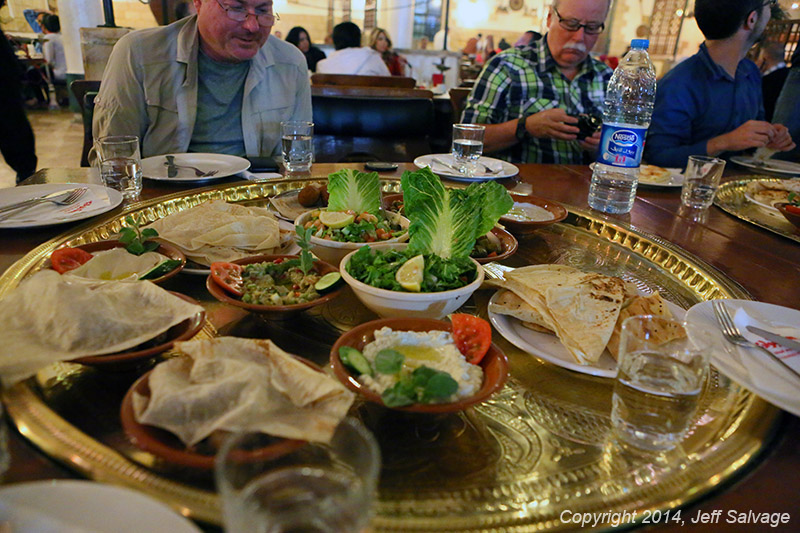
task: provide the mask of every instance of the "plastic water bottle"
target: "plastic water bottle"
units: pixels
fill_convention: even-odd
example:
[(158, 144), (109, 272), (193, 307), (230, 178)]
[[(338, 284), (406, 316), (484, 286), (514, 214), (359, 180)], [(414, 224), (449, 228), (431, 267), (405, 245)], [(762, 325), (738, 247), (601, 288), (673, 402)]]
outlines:
[(645, 39), (633, 39), (631, 43), (631, 49), (621, 60), (610, 81), (606, 92), (601, 140), (589, 191), (588, 203), (594, 209), (608, 213), (628, 213), (632, 208), (636, 193), (640, 165), (646, 132), (651, 120), (656, 91), (656, 81), (655, 70), (647, 52), (649, 41)]

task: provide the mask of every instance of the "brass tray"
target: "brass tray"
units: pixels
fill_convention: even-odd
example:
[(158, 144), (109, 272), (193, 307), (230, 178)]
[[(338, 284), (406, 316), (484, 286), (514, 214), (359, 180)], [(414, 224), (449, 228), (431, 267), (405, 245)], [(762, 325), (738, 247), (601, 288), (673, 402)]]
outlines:
[(753, 181), (775, 182), (784, 181), (779, 178), (771, 178), (757, 175), (752, 177), (748, 176), (744, 179), (728, 182), (719, 187), (714, 200), (714, 204), (734, 216), (777, 234), (800, 243), (800, 233), (778, 210), (769, 210), (752, 202), (746, 198), (745, 194), (748, 184)]
[[(378, 437), (384, 461), (373, 531), (477, 531), (498, 532), (576, 529), (572, 513), (639, 511), (678, 507), (704, 495), (745, 467), (768, 443), (779, 411), (713, 370), (701, 395), (701, 407), (683, 447), (656, 460), (621, 451), (608, 442), (612, 381), (571, 372), (528, 355), (495, 334), (495, 340), (509, 356), (511, 375), (508, 385), (489, 401), (460, 414), (432, 417), (397, 413), (361, 403), (353, 408)], [(92, 479), (135, 487), (163, 501), (186, 516), (209, 523), (220, 523), (220, 511), (211, 480), (195, 473), (176, 470), (132, 446), (120, 431), (117, 413), (121, 396), (141, 372), (110, 373), (66, 363), (45, 368), (35, 377), (4, 391), (8, 411), (21, 433), (55, 459)], [(644, 287), (660, 290), (667, 299), (685, 308), (706, 298), (750, 298), (742, 288), (716, 270), (665, 241), (589, 212), (572, 209), (567, 219), (520, 240), (520, 251), (507, 263), (511, 266), (544, 262), (559, 262), (619, 275)], [(269, 321), (211, 302), (200, 277), (181, 274), (166, 286), (202, 300), (218, 330), (209, 324), (200, 335), (221, 334), (272, 338), (285, 349), (325, 365), (330, 347), (341, 332), (373, 316), (349, 293), (290, 322)], [(236, 202), (265, 202), (265, 198), (305, 184), (306, 180), (286, 180), (278, 182), (217, 187), (169, 196), (131, 206), (127, 211), (81, 226), (38, 247), (0, 276), (0, 297), (41, 266), (51, 251), (59, 245), (105, 239), (118, 230), (125, 215), (131, 213), (153, 220), (213, 197)], [(467, 306), (485, 316), (490, 291), (479, 291)], [(397, 192), (398, 181), (384, 181), (384, 191)], [(610, 513), (600, 525), (612, 525)]]

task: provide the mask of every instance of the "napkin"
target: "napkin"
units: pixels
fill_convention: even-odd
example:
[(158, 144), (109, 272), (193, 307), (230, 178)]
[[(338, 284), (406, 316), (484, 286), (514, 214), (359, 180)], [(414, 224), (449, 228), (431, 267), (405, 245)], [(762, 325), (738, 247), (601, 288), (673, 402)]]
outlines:
[[(741, 361), (748, 371), (754, 384), (772, 391), (777, 394), (786, 398), (795, 398), (800, 390), (800, 381), (778, 362), (760, 350), (738, 347)], [(757, 317), (755, 312), (748, 313), (743, 306), (735, 312), (733, 319), (735, 324), (745, 338), (754, 343), (765, 348), (796, 370), (800, 372), (800, 352), (783, 347), (769, 341), (747, 330), (745, 326), (753, 326), (795, 339), (800, 338), (800, 328), (774, 324)]]
[(9, 531), (16, 533), (103, 533), (95, 529), (88, 529), (66, 521), (61, 517), (49, 514), (39, 507), (32, 507), (16, 501), (6, 501), (0, 498), (0, 525), (9, 525)]
[(247, 180), (259, 182), (260, 181), (267, 181), (275, 179), (280, 179), (284, 177), (281, 174), (276, 172), (258, 172), (254, 173), (246, 170), (240, 173), (239, 176)]
[[(101, 210), (112, 204), (105, 188), (89, 188), (79, 200), (73, 204), (62, 206), (48, 201), (17, 212), (4, 219), (3, 222), (24, 223), (39, 223), (45, 220), (54, 222), (69, 219), (79, 213), (87, 213)], [(75, 184), (76, 189), (81, 184)]]

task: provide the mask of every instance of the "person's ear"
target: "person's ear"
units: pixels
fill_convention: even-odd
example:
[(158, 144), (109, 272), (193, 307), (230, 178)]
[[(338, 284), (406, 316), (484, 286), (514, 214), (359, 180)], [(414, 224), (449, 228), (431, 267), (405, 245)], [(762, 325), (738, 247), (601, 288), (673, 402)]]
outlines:
[(759, 13), (755, 10), (749, 13), (745, 21), (744, 26), (746, 30), (751, 30), (755, 27), (757, 22), (759, 18)]
[(194, 6), (196, 11), (199, 12), (202, 4), (202, 0), (192, 0)]

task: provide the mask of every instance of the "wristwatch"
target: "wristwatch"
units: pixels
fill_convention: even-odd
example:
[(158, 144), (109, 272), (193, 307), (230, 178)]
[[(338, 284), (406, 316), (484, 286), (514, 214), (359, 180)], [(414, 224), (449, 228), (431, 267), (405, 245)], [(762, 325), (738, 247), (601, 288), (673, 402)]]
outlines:
[(527, 116), (523, 116), (518, 119), (515, 135), (516, 139), (520, 142), (525, 141), (530, 138), (530, 135), (526, 128), (526, 122)]

